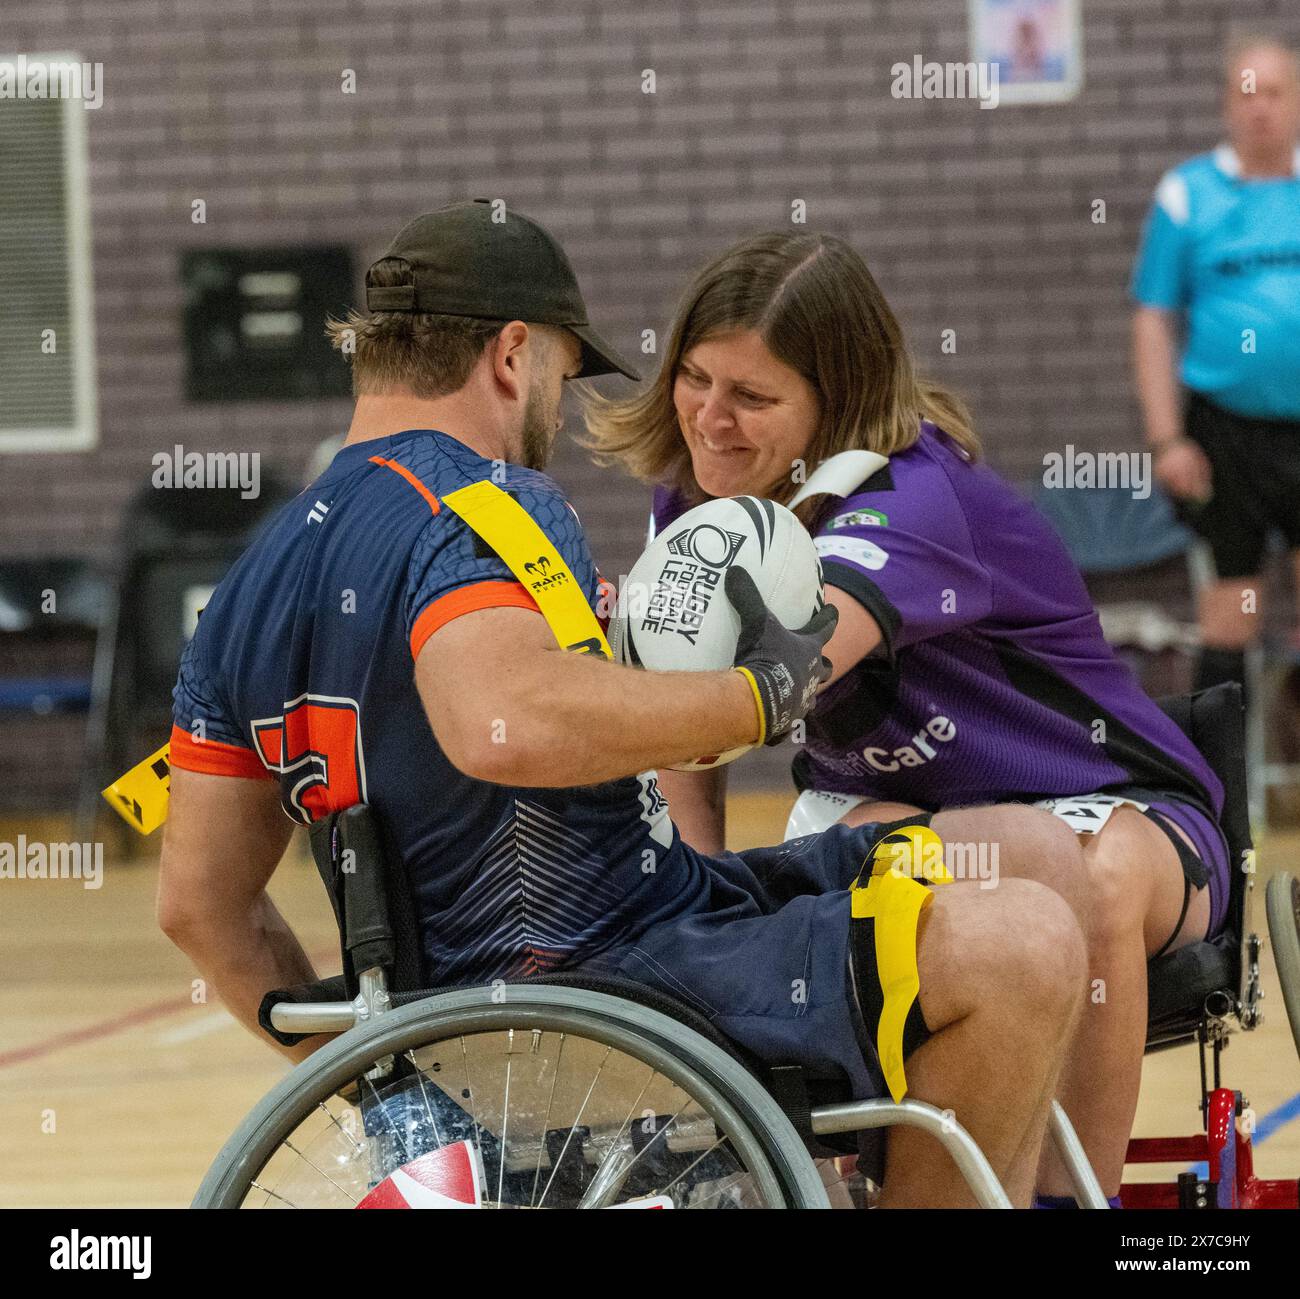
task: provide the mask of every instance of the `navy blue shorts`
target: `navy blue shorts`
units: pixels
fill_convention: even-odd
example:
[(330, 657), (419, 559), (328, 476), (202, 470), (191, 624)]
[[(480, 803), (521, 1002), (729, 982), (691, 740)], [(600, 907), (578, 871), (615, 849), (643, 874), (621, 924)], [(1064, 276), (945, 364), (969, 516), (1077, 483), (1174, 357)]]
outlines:
[[(867, 1042), (849, 968), (850, 887), (883, 829), (871, 824), (854, 827), (835, 825), (824, 832), (772, 847), (700, 858), (714, 879), (715, 909), (696, 911), (656, 924), (634, 942), (602, 954), (582, 967), (643, 982), (697, 1010), (725, 1035), (766, 1065), (800, 1064), (816, 1076), (846, 1080), (855, 1098), (866, 1099), (888, 1094), (873, 1048)], [(874, 968), (858, 972), (858, 979), (876, 979)]]

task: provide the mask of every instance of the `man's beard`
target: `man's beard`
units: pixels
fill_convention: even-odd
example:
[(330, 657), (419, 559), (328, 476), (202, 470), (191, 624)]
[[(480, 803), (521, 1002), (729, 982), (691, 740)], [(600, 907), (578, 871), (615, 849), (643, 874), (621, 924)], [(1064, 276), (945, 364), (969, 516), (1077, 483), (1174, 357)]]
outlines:
[(554, 441), (555, 411), (547, 409), (541, 394), (536, 388), (529, 393), (525, 409), (521, 438), (522, 446), (522, 463), (525, 468), (539, 471), (544, 470), (550, 459)]

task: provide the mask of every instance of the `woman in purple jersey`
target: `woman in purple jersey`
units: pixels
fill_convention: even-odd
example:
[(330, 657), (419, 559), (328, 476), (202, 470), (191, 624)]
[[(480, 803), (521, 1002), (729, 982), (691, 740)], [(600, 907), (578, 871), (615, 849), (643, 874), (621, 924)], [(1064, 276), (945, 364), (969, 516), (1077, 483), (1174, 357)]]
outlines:
[[(655, 486), (654, 531), (709, 497), (754, 494), (790, 504), (814, 536), (840, 624), (826, 652), (834, 667), (795, 759), (796, 832), (929, 813), (956, 870), (994, 886), (998, 873), (1035, 878), (1055, 888), (1074, 907), (1089, 942), (1090, 994), (1059, 1094), (1110, 1197), (1117, 1196), (1139, 1087), (1147, 1017), (1147, 958), (1214, 933), (1223, 924), (1228, 892), (1227, 849), (1217, 822), (1223, 791), (1198, 752), (1147, 696), (1106, 644), (1079, 574), (1043, 518), (979, 460), (979, 445), (962, 402), (916, 375), (898, 323), (861, 257), (840, 238), (779, 232), (744, 240), (701, 271), (677, 312), (660, 374), (642, 394), (621, 402), (592, 398), (587, 421), (597, 454)], [(725, 771), (660, 773), (675, 821), (688, 842), (705, 853), (723, 848)], [(1070, 1191), (1064, 1171), (1046, 1155), (1038, 1189), (1050, 1204)]]

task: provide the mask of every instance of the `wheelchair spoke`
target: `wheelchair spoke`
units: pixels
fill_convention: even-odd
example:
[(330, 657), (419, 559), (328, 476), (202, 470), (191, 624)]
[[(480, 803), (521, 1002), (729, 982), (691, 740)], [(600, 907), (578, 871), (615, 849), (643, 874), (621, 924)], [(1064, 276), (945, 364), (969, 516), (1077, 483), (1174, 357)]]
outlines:
[(721, 1136), (712, 1145), (707, 1148), (668, 1184), (661, 1189), (657, 1189), (650, 1194), (654, 1195), (668, 1195), (673, 1188), (705, 1158), (726, 1144), (728, 1140), (725, 1136)]
[(529, 1208), (536, 1207), (536, 1197), (542, 1159), (545, 1149), (545, 1134), (548, 1129), (553, 1108), (556, 1088), (559, 1080), (560, 1068), (568, 1035), (562, 1032), (559, 1036), (559, 1045), (555, 1059), (550, 1091), (538, 1141), (538, 1151), (530, 1197)]
[(481, 1137), (479, 1124), (477, 1118), (477, 1105), (470, 1079), (469, 1068), (469, 1060), (464, 1035), (460, 1034), (458, 1040), (461, 1048), (462, 1060), (465, 1076), (465, 1098), (471, 1107), (470, 1113), (474, 1126), (474, 1140), (476, 1148), (481, 1148)]
[(362, 1151), (363, 1147), (339, 1120), (335, 1114), (322, 1102), (318, 1106), (326, 1115), (330, 1121), (344, 1136), (352, 1145), (354, 1154)]
[(718, 1201), (728, 1191), (742, 1183), (749, 1174), (745, 1171), (740, 1171), (718, 1182), (710, 1193), (688, 1206), (694, 1209), (704, 1208), (711, 1201)]
[(262, 1185), (254, 1178), (250, 1184), (251, 1188), (259, 1191), (271, 1198), (275, 1198), (290, 1207), (296, 1209), (300, 1207), (269, 1188)]
[(604, 1054), (576, 1115), (570, 1127), (569, 1133), (551, 1169), (551, 1173), (541, 1198), (536, 1207), (541, 1208), (563, 1162), (564, 1156), (567, 1151), (592, 1095), (600, 1079), (613, 1048), (606, 1045)]
[(386, 1109), (382, 1098), (371, 1080), (363, 1077), (363, 1082), (368, 1084), (374, 1096), (377, 1108), (392, 1132), (396, 1134), (402, 1146), (407, 1162), (413, 1157), (406, 1135), (390, 1116)]
[(630, 1142), (623, 1141), (624, 1134), (629, 1131), (631, 1119), (657, 1072), (651, 1068), (646, 1080), (619, 1127), (610, 1140), (592, 1178), (588, 1191), (579, 1207), (604, 1207), (603, 1203), (588, 1205), (588, 1198), (595, 1192), (598, 1199), (604, 1200), (600, 1193), (601, 1189), (614, 1194), (624, 1184), (638, 1156), (634, 1156), (623, 1168), (617, 1170), (617, 1188), (612, 1185), (617, 1165), (626, 1158)]
[(286, 1140), (284, 1145), (325, 1180), (335, 1187), (346, 1198), (349, 1194), (333, 1177), (304, 1154), (290, 1141)]
[(506, 1065), (502, 1120), (500, 1138), (500, 1150), (497, 1195), (497, 1208), (501, 1207), (503, 1201), (504, 1179), (507, 1148), (512, 1062), (512, 1050), (515, 1030), (510, 1028), (507, 1032)]

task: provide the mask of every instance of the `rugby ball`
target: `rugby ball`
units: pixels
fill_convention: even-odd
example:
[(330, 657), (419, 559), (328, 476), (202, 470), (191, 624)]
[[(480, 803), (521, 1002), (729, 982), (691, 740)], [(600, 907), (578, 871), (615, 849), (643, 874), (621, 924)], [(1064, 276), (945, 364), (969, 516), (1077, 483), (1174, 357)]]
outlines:
[[(622, 583), (608, 636), (617, 661), (658, 671), (713, 671), (732, 667), (740, 633), (740, 619), (725, 593), (723, 577), (735, 564), (748, 571), (770, 611), (791, 630), (805, 625), (824, 603), (820, 561), (811, 537), (791, 510), (771, 500), (744, 496), (711, 500), (687, 512), (662, 530), (638, 559)], [(754, 746), (747, 746), (677, 765), (678, 770), (707, 770), (733, 761)]]

